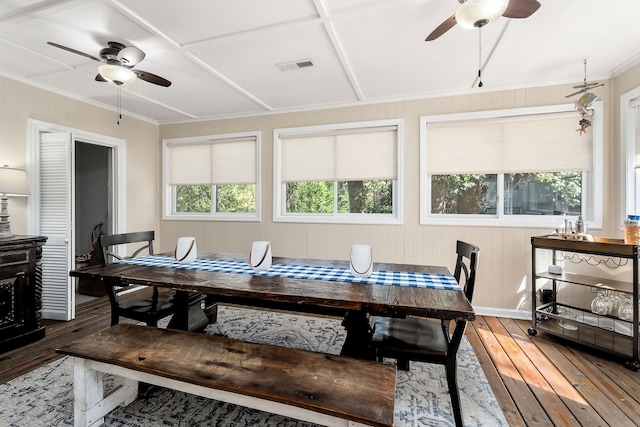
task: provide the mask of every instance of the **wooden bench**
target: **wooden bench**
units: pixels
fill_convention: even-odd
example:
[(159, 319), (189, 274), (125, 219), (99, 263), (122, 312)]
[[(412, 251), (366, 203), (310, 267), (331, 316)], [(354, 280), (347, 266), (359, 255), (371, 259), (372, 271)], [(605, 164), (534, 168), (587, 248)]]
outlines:
[[(125, 406), (136, 400), (138, 382), (144, 382), (293, 418), (330, 426), (393, 426), (396, 376), (395, 367), (374, 362), (265, 344), (257, 344), (218, 336), (126, 324), (121, 324), (55, 350), (74, 357), (74, 426), (92, 426), (101, 424), (105, 415), (120, 405)], [(102, 373), (114, 374), (119, 385), (108, 395), (103, 394)]]

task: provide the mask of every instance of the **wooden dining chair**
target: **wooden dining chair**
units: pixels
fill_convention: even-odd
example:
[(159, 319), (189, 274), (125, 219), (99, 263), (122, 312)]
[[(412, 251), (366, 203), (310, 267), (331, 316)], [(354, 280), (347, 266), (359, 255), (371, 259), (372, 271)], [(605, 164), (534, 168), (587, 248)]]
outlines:
[[(151, 295), (147, 294), (138, 297), (120, 298), (120, 294), (130, 288), (126, 287), (116, 287), (106, 283), (106, 291), (110, 301), (111, 309), (111, 326), (118, 324), (120, 316), (144, 322), (149, 326), (157, 326), (159, 320), (173, 314), (175, 310), (174, 301), (175, 291), (158, 291), (157, 287), (153, 287)], [(154, 231), (135, 232), (100, 236), (100, 245), (103, 251), (105, 263), (108, 263), (126, 258), (133, 258), (142, 253), (153, 254), (153, 241), (155, 237)], [(115, 246), (127, 244), (136, 248), (130, 256), (122, 257), (115, 252)]]
[[(444, 365), (450, 393), (456, 426), (463, 426), (459, 392), (457, 384), (457, 352), (467, 325), (466, 320), (438, 321), (414, 317), (400, 318), (378, 317), (375, 321), (372, 343), (378, 361), (382, 361), (384, 357), (397, 359), (398, 370), (409, 370), (409, 364), (410, 360)], [(475, 283), (479, 252), (479, 247), (457, 240), (457, 256), (454, 276), (460, 285), (469, 301), (472, 300)]]

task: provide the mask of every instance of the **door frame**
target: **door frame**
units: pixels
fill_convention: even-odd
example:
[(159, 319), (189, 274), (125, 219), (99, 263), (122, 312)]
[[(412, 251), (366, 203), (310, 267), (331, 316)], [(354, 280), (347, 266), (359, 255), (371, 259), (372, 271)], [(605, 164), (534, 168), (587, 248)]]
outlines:
[[(69, 228), (71, 235), (67, 237), (68, 241), (67, 250), (67, 257), (69, 270), (75, 267), (75, 156), (75, 145), (76, 141), (108, 147), (112, 149), (110, 162), (113, 191), (111, 195), (111, 202), (113, 209), (113, 214), (111, 228), (114, 233), (120, 233), (127, 228), (126, 216), (126, 141), (121, 139), (55, 124), (32, 119), (27, 120), (28, 129), (27, 133), (28, 175), (31, 194), (28, 200), (27, 211), (28, 233), (32, 235), (40, 235), (40, 226), (39, 222), (40, 214), (40, 175), (39, 146), (41, 133), (62, 132), (70, 134), (70, 170), (69, 177), (70, 181), (67, 186), (70, 190), (71, 215)], [(75, 307), (73, 307), (75, 286), (75, 280), (68, 276), (69, 301), (67, 301), (70, 312), (70, 318), (75, 318)]]

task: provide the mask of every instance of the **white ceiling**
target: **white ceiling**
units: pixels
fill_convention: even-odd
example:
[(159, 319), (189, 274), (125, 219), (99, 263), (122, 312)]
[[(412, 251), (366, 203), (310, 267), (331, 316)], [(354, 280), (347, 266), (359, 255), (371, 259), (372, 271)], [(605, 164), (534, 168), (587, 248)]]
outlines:
[[(147, 56), (136, 68), (164, 77), (173, 83), (165, 88), (141, 80), (121, 88), (122, 113), (161, 124), (213, 118), (244, 116), (365, 103), (567, 83), (580, 83), (583, 79), (583, 59), (588, 59), (588, 80), (610, 79), (640, 61), (640, 0), (540, 0), (541, 8), (526, 20), (502, 18), (482, 30), (483, 88), (475, 88), (479, 59), (478, 30), (465, 30), (457, 26), (433, 42), (424, 42), (425, 37), (459, 7), (456, 0), (31, 0), (0, 0), (0, 75), (114, 110), (118, 102), (116, 85), (94, 81), (99, 62), (47, 45), (48, 40), (96, 56), (109, 40), (139, 47)], [(316, 66), (282, 72), (275, 64), (312, 58)]]

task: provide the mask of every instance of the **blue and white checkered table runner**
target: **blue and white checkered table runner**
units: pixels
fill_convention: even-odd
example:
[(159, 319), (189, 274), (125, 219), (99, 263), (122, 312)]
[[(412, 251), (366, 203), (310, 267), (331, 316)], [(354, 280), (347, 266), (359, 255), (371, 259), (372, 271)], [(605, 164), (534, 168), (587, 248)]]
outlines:
[(450, 290), (460, 290), (460, 287), (453, 276), (448, 275), (413, 272), (402, 272), (396, 271), (374, 270), (369, 278), (354, 277), (348, 269), (331, 267), (281, 264), (273, 264), (269, 270), (263, 271), (254, 271), (247, 262), (240, 261), (198, 258), (193, 263), (183, 264), (176, 261), (172, 256), (149, 255), (144, 257), (123, 260), (117, 262), (137, 265), (152, 266), (237, 274), (251, 274), (256, 276), (277, 277), (330, 281), (363, 283), (379, 285), (400, 286), (428, 288)]

